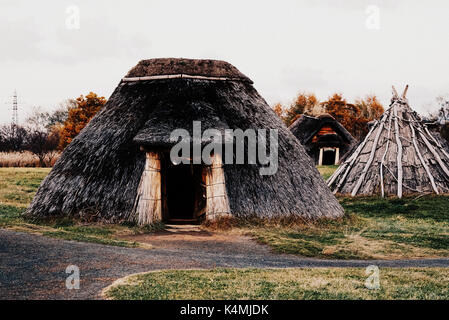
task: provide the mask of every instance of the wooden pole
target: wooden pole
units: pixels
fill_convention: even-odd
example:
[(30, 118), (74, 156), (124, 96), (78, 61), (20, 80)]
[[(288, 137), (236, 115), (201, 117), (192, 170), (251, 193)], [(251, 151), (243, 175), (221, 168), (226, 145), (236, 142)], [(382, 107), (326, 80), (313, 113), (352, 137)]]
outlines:
[(161, 167), (160, 154), (153, 152), (147, 152), (145, 166), (138, 188), (135, 203), (135, 212), (138, 225), (148, 225), (162, 220), (161, 189)]
[(412, 139), (414, 146), (414, 147), (419, 158), (421, 163), (423, 166), (428, 176), (432, 186), (436, 194), (439, 194), (439, 192), (436, 185), (433, 177), (431, 173), (429, 168), (425, 162), (425, 161), (422, 156), (417, 144), (415, 131), (411, 122), (410, 125), (410, 126), (412, 134)]
[(395, 87), (393, 86), (392, 85), (393, 97), (393, 98), (398, 99), (399, 99), (399, 96)]
[(335, 153), (335, 160), (334, 164), (337, 165), (338, 165), (340, 156), (340, 149), (338, 148), (336, 148)]
[(406, 95), (409, 87), (409, 85), (407, 84), (403, 92), (402, 97), (404, 99), (406, 99)]
[(381, 193), (382, 197), (386, 197), (385, 196), (384, 179), (383, 170), (385, 159), (389, 149), (390, 140), (391, 136), (392, 122), (392, 118), (393, 114), (390, 110), (389, 118), (389, 122), (388, 135), (387, 139), (388, 139), (386, 146), (386, 149), (381, 161), (380, 168), (380, 175), (381, 189)]
[(402, 156), (403, 151), (402, 148), (402, 143), (400, 139), (400, 135), (399, 128), (398, 120), (397, 105), (395, 105), (393, 111), (394, 109), (395, 130), (395, 134), (398, 152), (397, 153), (397, 160), (398, 174), (397, 178), (398, 182), (398, 187), (397, 194), (399, 198), (402, 198), (403, 190), (402, 186), (403, 180)]
[(211, 166), (205, 167), (206, 173), (206, 218), (209, 220), (213, 220), (218, 218), (224, 216), (230, 215), (230, 209), (229, 200), (227, 195), (225, 179), (221, 155), (214, 153)]
[(322, 166), (324, 153), (323, 148), (320, 148), (319, 158), (318, 165), (321, 166)]
[(444, 164), (441, 158), (422, 132), (423, 131), (419, 130), (418, 131), (423, 139), (427, 147), (431, 152), (434, 156), (436, 160), (446, 175), (449, 177), (449, 171), (447, 167)]
[(445, 151), (443, 147), (430, 132), (427, 127), (426, 125), (425, 128), (424, 126), (426, 132), (429, 136), (434, 142), (446, 157), (449, 161), (449, 154)]
[(351, 194), (353, 196), (355, 196), (359, 190), (374, 159), (379, 139), (384, 127), (386, 116), (384, 116), (380, 124), (372, 146), (370, 155), (368, 160)]
[(339, 176), (341, 172), (345, 172), (343, 176), (339, 181), (337, 186), (334, 188), (333, 193), (337, 193), (341, 186), (344, 182), (351, 169), (358, 157), (358, 156), (366, 144), (366, 143), (374, 130), (376, 126), (376, 124), (372, 126), (372, 127), (362, 143), (358, 146), (356, 150), (345, 163), (341, 166), (339, 168), (330, 178), (327, 183), (329, 187), (334, 183)]

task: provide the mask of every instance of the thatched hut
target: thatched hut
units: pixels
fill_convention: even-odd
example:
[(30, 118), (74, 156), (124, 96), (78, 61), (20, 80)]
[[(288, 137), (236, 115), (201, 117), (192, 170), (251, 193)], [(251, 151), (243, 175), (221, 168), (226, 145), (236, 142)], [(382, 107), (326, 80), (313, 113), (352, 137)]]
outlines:
[(309, 156), (314, 160), (315, 164), (320, 165), (337, 165), (339, 161), (351, 148), (357, 142), (353, 136), (334, 118), (328, 114), (324, 114), (317, 117), (303, 115), (294, 122), (289, 128), (296, 138), (301, 142)]
[(406, 98), (408, 85), (400, 97), (393, 86), (393, 97), (389, 108), (383, 115), (371, 128), (365, 139), (359, 144), (355, 150), (328, 180), (328, 185), (334, 193), (357, 195), (394, 195), (400, 198), (405, 194), (418, 193), (449, 193), (449, 152), (441, 143), (441, 138), (432, 134), (416, 112), (411, 109)]
[[(212, 60), (165, 59), (152, 59), (139, 62), (119, 84), (106, 104), (66, 149), (48, 176), (43, 182), (26, 213), (34, 217), (64, 216), (85, 216), (110, 222), (133, 221), (143, 225), (159, 221), (194, 221), (202, 218), (211, 219), (231, 215), (241, 217), (254, 216), (271, 218), (276, 217), (299, 216), (312, 219), (324, 217), (334, 218), (343, 215), (343, 210), (322, 179), (302, 147), (252, 86), (252, 81), (227, 62)], [(210, 164), (173, 164), (170, 160), (169, 153), (174, 144), (169, 134), (175, 129), (182, 128), (192, 133), (192, 121), (201, 121), (202, 129), (212, 128), (223, 129), (245, 129), (273, 128), (278, 130), (278, 171), (273, 175), (260, 175), (261, 164), (224, 164), (220, 155), (213, 155)]]

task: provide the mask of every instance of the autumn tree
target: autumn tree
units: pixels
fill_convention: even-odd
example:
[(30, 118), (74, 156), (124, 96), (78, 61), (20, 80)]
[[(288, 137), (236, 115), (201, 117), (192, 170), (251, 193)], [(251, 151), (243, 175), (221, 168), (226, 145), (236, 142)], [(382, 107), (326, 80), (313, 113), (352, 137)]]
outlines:
[(326, 101), (322, 103), (326, 113), (328, 113), (344, 126), (356, 139), (362, 139), (368, 132), (368, 122), (380, 118), (384, 111), (383, 107), (377, 99), (376, 96), (368, 96), (364, 99), (360, 99), (355, 102), (355, 104), (348, 103), (346, 99), (339, 93), (335, 93)]
[(105, 97), (99, 97), (96, 93), (91, 92), (84, 97), (83, 95), (76, 99), (76, 105), (68, 110), (68, 117), (63, 126), (60, 132), (60, 137), (59, 148), (64, 149), (73, 139), (88, 123), (97, 112), (105, 105), (106, 101)]
[(370, 121), (375, 119), (379, 119), (384, 112), (384, 109), (381, 103), (380, 103), (375, 95), (369, 95), (364, 99), (358, 99), (355, 101), (355, 105), (360, 109), (362, 116), (369, 120)]
[(313, 93), (306, 93), (300, 92), (294, 101), (290, 106), (285, 112), (284, 121), (288, 127), (290, 125), (303, 114), (312, 114), (313, 109), (320, 103)]
[(284, 115), (284, 110), (281, 103), (278, 103), (274, 104), (272, 108), (274, 112), (278, 115), (279, 118), (283, 119)]

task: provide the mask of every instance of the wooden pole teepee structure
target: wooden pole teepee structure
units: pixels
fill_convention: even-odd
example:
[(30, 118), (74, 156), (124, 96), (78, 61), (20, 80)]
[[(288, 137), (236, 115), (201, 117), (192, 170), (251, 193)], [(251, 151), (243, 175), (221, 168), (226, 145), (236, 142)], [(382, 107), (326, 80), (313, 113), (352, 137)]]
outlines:
[(404, 194), (417, 193), (449, 193), (449, 151), (445, 150), (437, 138), (433, 136), (421, 120), (418, 114), (411, 109), (406, 98), (408, 84), (400, 97), (393, 85), (393, 95), (390, 106), (379, 120), (374, 124), (366, 137), (355, 150), (328, 180), (328, 185), (334, 193), (357, 195), (395, 195), (401, 198)]

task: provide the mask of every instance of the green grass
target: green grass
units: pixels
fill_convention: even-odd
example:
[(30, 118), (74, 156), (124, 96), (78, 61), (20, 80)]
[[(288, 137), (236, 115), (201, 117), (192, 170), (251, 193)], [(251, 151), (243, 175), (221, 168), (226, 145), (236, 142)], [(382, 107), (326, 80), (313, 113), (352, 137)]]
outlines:
[(308, 257), (343, 259), (388, 259), (442, 257), (449, 257), (449, 221), (448, 216), (449, 196), (428, 196), (417, 198), (394, 199), (370, 198), (339, 198), (346, 212), (343, 218), (335, 220), (323, 220), (310, 223), (299, 223), (287, 225), (267, 222), (254, 227), (244, 224), (239, 226), (244, 232), (249, 234), (261, 243), (270, 245), (275, 252), (282, 253), (296, 254)]
[(449, 268), (422, 268), (380, 269), (379, 278), (380, 289), (369, 289), (364, 286), (367, 276), (363, 268), (327, 268), (305, 269), (294, 269), (226, 269), (161, 271), (135, 275), (123, 279), (105, 290), (104, 294), (107, 298), (121, 300), (202, 300), (206, 299), (217, 300), (266, 299), (270, 300), (285, 299), (289, 300), (308, 299), (390, 299), (394, 300), (403, 299), (419, 300), (434, 299), (449, 299)]
[[(343, 218), (336, 220), (323, 220), (310, 223), (296, 223), (288, 224), (265, 221), (258, 223), (241, 221), (236, 227), (261, 243), (269, 245), (275, 252), (301, 255), (307, 257), (342, 259), (388, 259), (442, 257), (449, 257), (449, 196), (435, 196), (429, 195), (420, 198), (412, 197), (407, 197), (403, 199), (374, 197), (338, 198), (346, 213)], [(318, 169), (324, 178), (328, 178), (336, 170), (337, 166), (319, 166)]]
[(49, 172), (51, 168), (0, 168), (0, 205), (8, 205), (22, 208), (26, 208), (33, 198), (35, 193), (41, 182)]
[[(429, 195), (421, 198), (385, 199), (375, 197), (369, 198), (339, 198), (346, 212), (345, 217), (337, 220), (323, 220), (311, 223), (282, 224), (273, 222), (253, 223), (241, 222), (236, 229), (251, 236), (261, 243), (269, 245), (275, 252), (294, 254), (309, 257), (344, 259), (386, 259), (444, 257), (449, 256), (449, 196), (433, 196)], [(164, 228), (163, 224), (144, 228), (139, 228), (131, 224), (115, 225), (85, 224), (68, 219), (62, 219), (46, 222), (32, 222), (24, 220), (20, 214), (27, 207), (38, 187), (40, 182), (50, 170), (45, 168), (0, 168), (0, 228), (6, 228), (20, 231), (31, 232), (64, 239), (93, 242), (129, 247), (135, 247), (143, 244), (123, 240), (123, 236), (151, 232)], [(331, 175), (336, 166), (319, 167), (323, 175)]]
[(327, 180), (335, 171), (338, 167), (338, 165), (328, 165), (326, 166), (317, 166), (317, 168), (320, 173), (325, 180)]
[(24, 219), (21, 214), (30, 203), (41, 182), (51, 169), (47, 168), (0, 168), (0, 228), (4, 228), (18, 231), (35, 233), (50, 237), (76, 241), (89, 242), (125, 247), (140, 247), (149, 248), (149, 245), (120, 239), (121, 236), (150, 232), (164, 227), (163, 224), (151, 227), (141, 228), (131, 224), (116, 225), (96, 224), (86, 224), (65, 218), (48, 221), (29, 221)]

